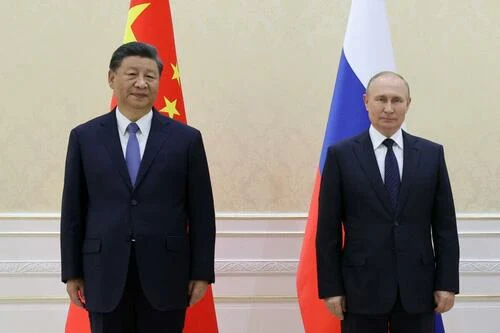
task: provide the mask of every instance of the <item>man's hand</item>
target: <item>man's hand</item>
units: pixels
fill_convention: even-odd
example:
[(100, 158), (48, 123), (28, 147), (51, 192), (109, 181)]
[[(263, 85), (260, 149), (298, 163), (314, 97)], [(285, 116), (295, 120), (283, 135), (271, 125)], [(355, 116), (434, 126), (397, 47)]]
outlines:
[(343, 313), (346, 312), (345, 300), (345, 296), (335, 296), (328, 298), (324, 299), (324, 301), (329, 311), (335, 316), (339, 319), (343, 321), (344, 317)]
[(188, 292), (189, 298), (189, 305), (191, 306), (195, 304), (202, 299), (209, 285), (207, 281), (197, 281), (193, 280), (189, 282)]
[(436, 305), (435, 311), (439, 313), (443, 313), (448, 311), (453, 307), (455, 298), (455, 294), (453, 292), (443, 291), (435, 291), (434, 294), (434, 299), (437, 306)]
[(70, 298), (71, 302), (80, 307), (84, 308), (85, 300), (84, 287), (84, 283), (82, 279), (72, 279), (67, 281), (66, 286), (67, 292)]

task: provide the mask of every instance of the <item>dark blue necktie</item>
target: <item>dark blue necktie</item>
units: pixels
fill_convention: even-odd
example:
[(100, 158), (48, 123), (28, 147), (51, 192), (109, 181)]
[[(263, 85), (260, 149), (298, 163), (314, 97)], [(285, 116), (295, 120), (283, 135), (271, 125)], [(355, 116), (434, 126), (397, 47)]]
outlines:
[(387, 148), (387, 152), (385, 158), (385, 186), (389, 194), (393, 210), (396, 210), (399, 192), (401, 182), (398, 164), (393, 148), (394, 141), (391, 139), (386, 139), (382, 142)]
[(138, 140), (136, 134), (139, 129), (138, 125), (135, 123), (130, 123), (127, 128), (127, 132), (129, 133), (129, 136), (127, 144), (125, 158), (130, 178), (132, 185), (135, 185), (136, 179), (140, 164), (141, 160), (140, 155), (140, 150)]

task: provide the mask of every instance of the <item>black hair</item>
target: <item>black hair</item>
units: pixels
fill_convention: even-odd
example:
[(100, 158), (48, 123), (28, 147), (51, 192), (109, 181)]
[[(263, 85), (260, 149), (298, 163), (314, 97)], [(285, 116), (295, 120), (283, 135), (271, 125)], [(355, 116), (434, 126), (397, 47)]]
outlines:
[(156, 48), (152, 45), (140, 42), (130, 42), (122, 45), (116, 49), (112, 55), (109, 66), (110, 71), (116, 71), (120, 67), (122, 62), (124, 58), (131, 56), (137, 56), (151, 59), (155, 61), (158, 67), (159, 73), (161, 75), (163, 68), (163, 64), (159, 56)]

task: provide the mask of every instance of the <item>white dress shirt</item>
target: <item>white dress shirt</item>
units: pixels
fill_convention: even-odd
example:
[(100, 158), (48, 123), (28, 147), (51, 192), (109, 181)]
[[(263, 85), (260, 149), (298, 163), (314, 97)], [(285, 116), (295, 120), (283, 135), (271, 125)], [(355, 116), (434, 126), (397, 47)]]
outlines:
[[(146, 144), (149, 134), (151, 127), (152, 117), (153, 115), (152, 110), (136, 121), (137, 126), (138, 124), (139, 129), (136, 134), (138, 141), (140, 149), (140, 153), (141, 161), (144, 154)], [(123, 153), (125, 159), (126, 153), (126, 147), (128, 142), (129, 134), (127, 131), (127, 127), (132, 122), (122, 114), (117, 107), (116, 109), (116, 113), (118, 132)]]
[[(385, 159), (387, 151), (387, 147), (382, 143), (387, 138), (371, 125), (369, 129), (369, 133), (373, 146), (374, 151), (379, 169), (382, 179), (385, 183)], [(400, 129), (390, 137), (395, 143), (393, 146), (393, 150), (395, 154), (398, 164), (400, 179), (402, 179), (403, 171), (403, 141), (402, 130)]]

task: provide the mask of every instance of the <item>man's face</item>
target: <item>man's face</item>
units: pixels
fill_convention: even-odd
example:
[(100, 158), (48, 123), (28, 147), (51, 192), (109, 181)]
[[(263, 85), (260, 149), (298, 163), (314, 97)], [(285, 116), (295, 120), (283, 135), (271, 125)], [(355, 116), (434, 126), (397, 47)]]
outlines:
[(147, 112), (152, 106), (157, 96), (160, 76), (156, 62), (152, 59), (136, 56), (124, 57), (120, 66), (114, 71), (109, 70), (108, 77), (109, 85), (113, 90), (119, 108), (124, 110), (133, 111), (138, 111)]
[(404, 120), (410, 104), (411, 100), (408, 94), (408, 90), (404, 82), (398, 77), (394, 75), (388, 74), (376, 78), (371, 84), (368, 90), (364, 96), (365, 105), (368, 112), (371, 123), (378, 131), (388, 137), (392, 136), (401, 126)]

